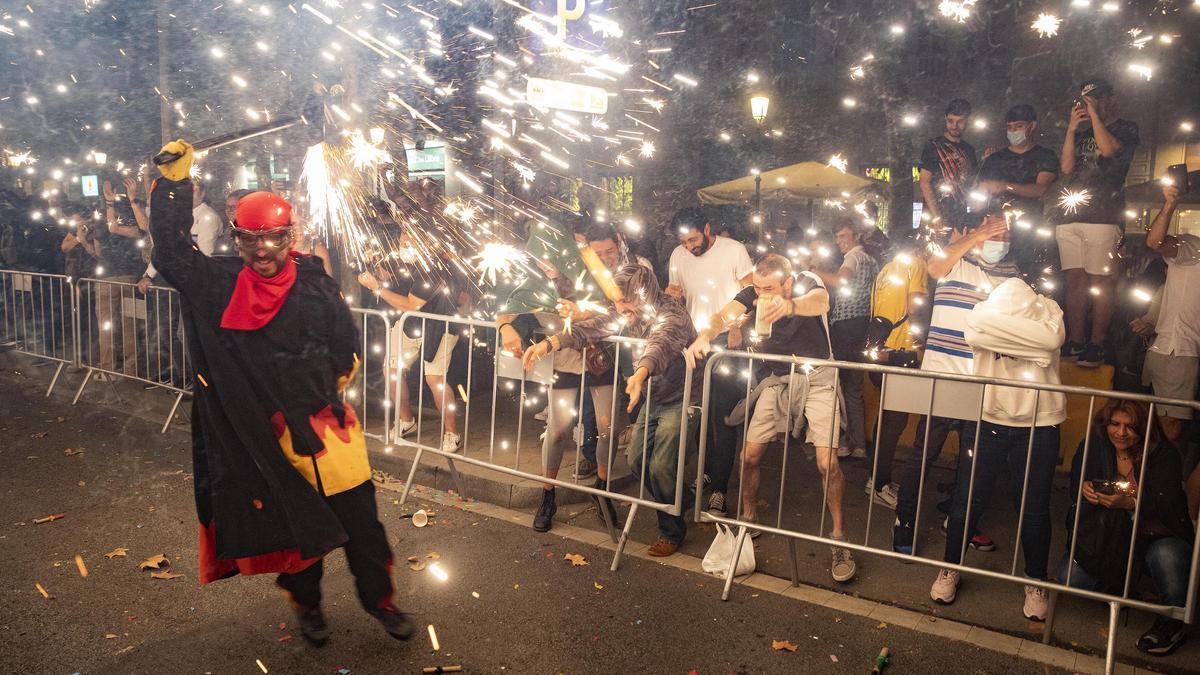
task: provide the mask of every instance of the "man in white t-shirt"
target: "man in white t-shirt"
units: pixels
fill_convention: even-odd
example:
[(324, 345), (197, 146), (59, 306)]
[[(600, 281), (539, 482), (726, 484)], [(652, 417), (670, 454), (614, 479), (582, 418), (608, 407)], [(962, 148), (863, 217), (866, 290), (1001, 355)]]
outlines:
[[(713, 234), (711, 223), (699, 208), (684, 208), (676, 214), (670, 226), (680, 243), (671, 254), (669, 261), (669, 284), (664, 292), (683, 300), (697, 330), (702, 331), (708, 328), (711, 317), (717, 315), (742, 289), (751, 284), (754, 266), (744, 245), (733, 239)], [(714, 373), (711, 391), (710, 418), (705, 470), (711, 490), (707, 509), (723, 516), (726, 512), (725, 497), (736, 451), (736, 429), (725, 424), (725, 419), (745, 393), (744, 387), (733, 373), (726, 375)], [(735, 327), (713, 337), (713, 345), (735, 349), (742, 348), (740, 329)]]
[[(194, 243), (201, 253), (210, 257), (214, 255), (216, 244), (221, 234), (222, 222), (219, 214), (210, 206), (204, 202), (205, 190), (202, 184), (194, 181), (193, 197), (195, 205), (193, 209), (193, 222), (190, 232)], [(158, 273), (151, 262), (147, 267), (141, 278), (137, 283), (137, 288), (144, 294), (147, 290)]]
[[(921, 370), (969, 375), (974, 373), (974, 354), (966, 340), (967, 318), (975, 305), (986, 299), (992, 290), (1007, 279), (1018, 275), (1019, 268), (1009, 260), (1009, 230), (1002, 212), (997, 211), (986, 216), (979, 226), (964, 233), (954, 232), (952, 241), (942, 251), (936, 251), (929, 256), (927, 266), (928, 274), (937, 281)], [(898, 474), (899, 484), (893, 539), (893, 550), (912, 555), (915, 518), (918, 508), (923, 455), (926, 470), (937, 460), (950, 430), (958, 430), (960, 457), (973, 445), (975, 423), (938, 417), (923, 417), (918, 425), (915, 441), (917, 451), (901, 464)], [(991, 551), (996, 547), (987, 536), (973, 532), (970, 545), (978, 550)], [(925, 427), (929, 426), (927, 442)]]
[[(1143, 380), (1152, 386), (1155, 396), (1188, 400), (1195, 398), (1200, 360), (1200, 296), (1195, 290), (1200, 281), (1200, 238), (1192, 234), (1168, 235), (1167, 231), (1180, 200), (1180, 188), (1168, 185), (1164, 190), (1164, 204), (1147, 234), (1146, 246), (1162, 255), (1167, 265), (1167, 275), (1162, 302), (1155, 328), (1157, 337), (1147, 353), (1143, 370)], [(1167, 406), (1156, 407), (1164, 435), (1175, 445), (1180, 445), (1192, 414), (1191, 408)]]

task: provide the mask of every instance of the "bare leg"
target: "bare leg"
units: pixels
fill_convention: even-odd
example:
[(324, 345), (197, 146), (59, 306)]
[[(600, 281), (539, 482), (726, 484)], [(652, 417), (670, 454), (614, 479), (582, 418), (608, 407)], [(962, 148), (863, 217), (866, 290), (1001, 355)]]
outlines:
[(457, 433), (457, 427), (455, 405), (455, 396), (446, 383), (444, 376), (426, 375), (426, 380), (433, 395), (435, 404), (440, 413), (445, 432), (452, 433)]
[(827, 447), (817, 447), (816, 452), (816, 460), (823, 479), (827, 484), (827, 492), (826, 499), (830, 512), (832, 524), (831, 534), (835, 539), (844, 536), (842, 505), (844, 490), (844, 477), (835, 452)]
[[(1107, 275), (1095, 275), (1087, 274), (1089, 286), (1086, 293), (1091, 296), (1092, 316), (1091, 336), (1090, 343), (1098, 345), (1103, 345), (1113, 311), (1113, 298), (1115, 290), (1115, 277)], [(1090, 288), (1097, 288), (1098, 294), (1092, 296)]]
[(743, 506), (743, 518), (747, 520), (754, 520), (756, 516), (757, 498), (761, 475), (761, 460), (767, 448), (768, 443), (757, 443), (748, 441), (744, 444), (743, 455), (743, 464), (740, 490)]
[(1064, 270), (1066, 281), (1066, 313), (1068, 341), (1078, 343), (1084, 342), (1087, 310), (1089, 302), (1088, 279), (1087, 273), (1082, 268)]
[(401, 420), (407, 422), (412, 421), (414, 417), (411, 407), (410, 396), (405, 375), (405, 369), (398, 370), (389, 370), (389, 378), (395, 378), (397, 382), (397, 407), (399, 416)]

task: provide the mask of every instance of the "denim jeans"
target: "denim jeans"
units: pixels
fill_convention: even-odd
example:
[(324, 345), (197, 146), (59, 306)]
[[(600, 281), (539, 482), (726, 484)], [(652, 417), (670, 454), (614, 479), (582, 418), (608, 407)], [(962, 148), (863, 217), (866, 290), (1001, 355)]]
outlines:
[[(864, 374), (861, 370), (841, 369), (839, 382), (845, 404), (847, 424), (840, 447), (847, 447), (851, 449), (866, 448), (866, 432), (865, 405), (863, 396)], [(869, 317), (863, 316), (841, 320), (830, 325), (830, 335), (834, 358), (840, 361), (862, 362)]]
[[(959, 431), (959, 456), (963, 457), (973, 445), (976, 423), (972, 421), (956, 420), (948, 418), (923, 416), (919, 420), (915, 436), (915, 450), (900, 464), (898, 474), (898, 502), (896, 512), (901, 523), (909, 525), (913, 524), (917, 511), (922, 465), (921, 459), (925, 446), (925, 438), (927, 421), (933, 419), (929, 424), (928, 453), (925, 459), (926, 474), (928, 478), (928, 469), (939, 457), (950, 431), (955, 430)], [(888, 420), (885, 416), (885, 428)], [(932, 493), (926, 490), (926, 496)]]
[[(996, 478), (1007, 472), (1011, 478), (1015, 509), (1020, 509), (1027, 457), (1029, 457), (1030, 428), (1005, 426), (984, 422), (980, 429), (977, 458), (970, 450), (961, 455), (949, 520), (944, 560), (956, 564), (960, 563), (972, 467), (974, 463), (974, 489), (971, 500), (970, 531), (975, 532), (978, 521), (987, 507)], [(1051, 532), (1050, 502), (1055, 468), (1058, 462), (1060, 431), (1058, 426), (1034, 427), (1028, 482), (1025, 491), (1025, 514), (1020, 536), (1025, 562), (1025, 576), (1046, 580)]]
[[(737, 427), (726, 424), (725, 419), (746, 395), (745, 381), (735, 374), (744, 361), (728, 360), (727, 364), (730, 368), (730, 374), (723, 374), (718, 370), (713, 373), (711, 384), (705, 465), (704, 469), (709, 478), (712, 491), (726, 493), (734, 464), (737, 448)], [(713, 345), (724, 347), (727, 339), (722, 335), (718, 340), (714, 340)], [(693, 377), (702, 377), (702, 370), (697, 370)]]
[[(1191, 545), (1177, 537), (1163, 537), (1139, 548), (1143, 550), (1143, 561), (1147, 572), (1151, 578), (1162, 604), (1174, 606), (1185, 606), (1187, 595), (1188, 576), (1191, 554)], [(1061, 559), (1058, 570), (1058, 578), (1066, 585), (1087, 590), (1097, 590), (1100, 582), (1076, 564), (1071, 567), (1069, 580), (1067, 580), (1069, 548)]]
[[(627, 448), (627, 458), (633, 475), (641, 480), (644, 456), (646, 464), (645, 490), (654, 501), (672, 505), (676, 498), (676, 484), (678, 475), (679, 445), (681, 429), (684, 422), (681, 401), (665, 405), (655, 402), (643, 405), (634, 427), (631, 442)], [(660, 534), (662, 538), (677, 544), (683, 541), (686, 533), (686, 521), (684, 517), (672, 515), (661, 510), (656, 510)], [(685, 451), (690, 452), (695, 449), (698, 429), (698, 415), (688, 415)]]

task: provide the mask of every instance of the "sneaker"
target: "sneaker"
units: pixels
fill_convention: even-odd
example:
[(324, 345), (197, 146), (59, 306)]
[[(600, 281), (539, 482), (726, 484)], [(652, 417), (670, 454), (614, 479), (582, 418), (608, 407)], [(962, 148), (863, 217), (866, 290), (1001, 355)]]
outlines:
[(408, 420), (404, 420), (402, 419), (397, 422), (396, 436), (401, 438), (415, 431), (417, 427), (417, 422), (415, 418)]
[(886, 507), (890, 509), (895, 510), (897, 503), (897, 490), (892, 485), (888, 485), (878, 491), (875, 491), (873, 481), (868, 480), (865, 486), (865, 493), (873, 499), (875, 503)]
[[(763, 533), (762, 531), (748, 527), (747, 531), (747, 535), (750, 539), (755, 540), (759, 538)], [(757, 515), (758, 514), (750, 515), (743, 514), (742, 519), (749, 524), (758, 524), (759, 522)]]
[(593, 477), (597, 472), (597, 467), (595, 462), (581, 457), (572, 476), (576, 480), (581, 480)]
[(1077, 358), (1077, 365), (1081, 367), (1094, 368), (1101, 366), (1104, 362), (1104, 354), (1102, 346), (1089, 343)]
[(997, 547), (992, 539), (986, 535), (982, 534), (977, 534), (972, 537), (969, 543), (970, 547), (981, 552), (991, 552), (995, 551)]
[(838, 582), (847, 582), (855, 576), (856, 572), (856, 565), (852, 553), (849, 549), (833, 546), (831, 549), (832, 558), (831, 563), (831, 570), (832, 578)]
[(1187, 634), (1186, 625), (1181, 621), (1163, 616), (1157, 616), (1151, 628), (1138, 639), (1136, 645), (1139, 650), (1150, 655), (1161, 656), (1168, 656), (1186, 640)]
[(544, 422), (547, 421), (550, 408), (548, 404), (547, 406), (540, 411), (534, 415), (534, 419)]
[(655, 557), (666, 557), (674, 554), (679, 549), (679, 544), (662, 538), (659, 538), (648, 550), (648, 555)]
[(369, 613), (381, 623), (389, 635), (397, 640), (406, 641), (414, 635), (416, 628), (411, 616), (391, 607), (383, 609), (369, 610)]
[(843, 446), (836, 449), (836, 456), (839, 458), (845, 458), (850, 457), (852, 453), (852, 449), (848, 447)]
[(554, 516), (557, 510), (555, 489), (543, 490), (542, 501), (535, 515), (532, 526), (535, 531), (540, 532), (546, 532), (550, 530), (552, 526)]
[(937, 577), (930, 590), (930, 596), (933, 601), (940, 604), (952, 604), (956, 597), (957, 588), (960, 581), (960, 573), (956, 570), (940, 569)]
[(907, 555), (911, 555), (913, 551), (913, 523), (904, 523), (897, 517), (893, 525), (893, 541), (892, 545), (893, 551)]
[(854, 459), (867, 459), (867, 454), (865, 448), (855, 448), (850, 452), (850, 457)]
[(1025, 599), (1023, 609), (1023, 614), (1026, 619), (1034, 621), (1044, 621), (1048, 610), (1048, 592), (1045, 588), (1027, 585), (1024, 588)]
[(1069, 342), (1064, 343), (1060, 351), (1060, 358), (1064, 360), (1073, 360), (1077, 358), (1084, 352), (1085, 346), (1081, 343), (1067, 341)]
[(711, 514), (718, 516), (724, 516), (727, 514), (725, 493), (713, 490), (710, 494), (706, 511)]
[(320, 607), (305, 608), (293, 603), (297, 623), (300, 627), (301, 635), (309, 644), (319, 648), (326, 644), (330, 636), (330, 632)]
[(461, 449), (462, 441), (460, 434), (452, 432), (444, 432), (441, 450), (445, 453), (452, 454), (456, 453)]

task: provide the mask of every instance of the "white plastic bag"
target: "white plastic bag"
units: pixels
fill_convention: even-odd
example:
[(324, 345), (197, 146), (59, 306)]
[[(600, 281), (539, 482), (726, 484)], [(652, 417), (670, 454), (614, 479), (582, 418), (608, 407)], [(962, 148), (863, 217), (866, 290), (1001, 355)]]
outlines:
[[(733, 530), (721, 523), (716, 523), (718, 532), (702, 561), (703, 570), (720, 578), (725, 578), (733, 558), (737, 537)], [(748, 532), (743, 541), (741, 553), (738, 559), (734, 577), (753, 573), (756, 569), (756, 563), (753, 544)]]

